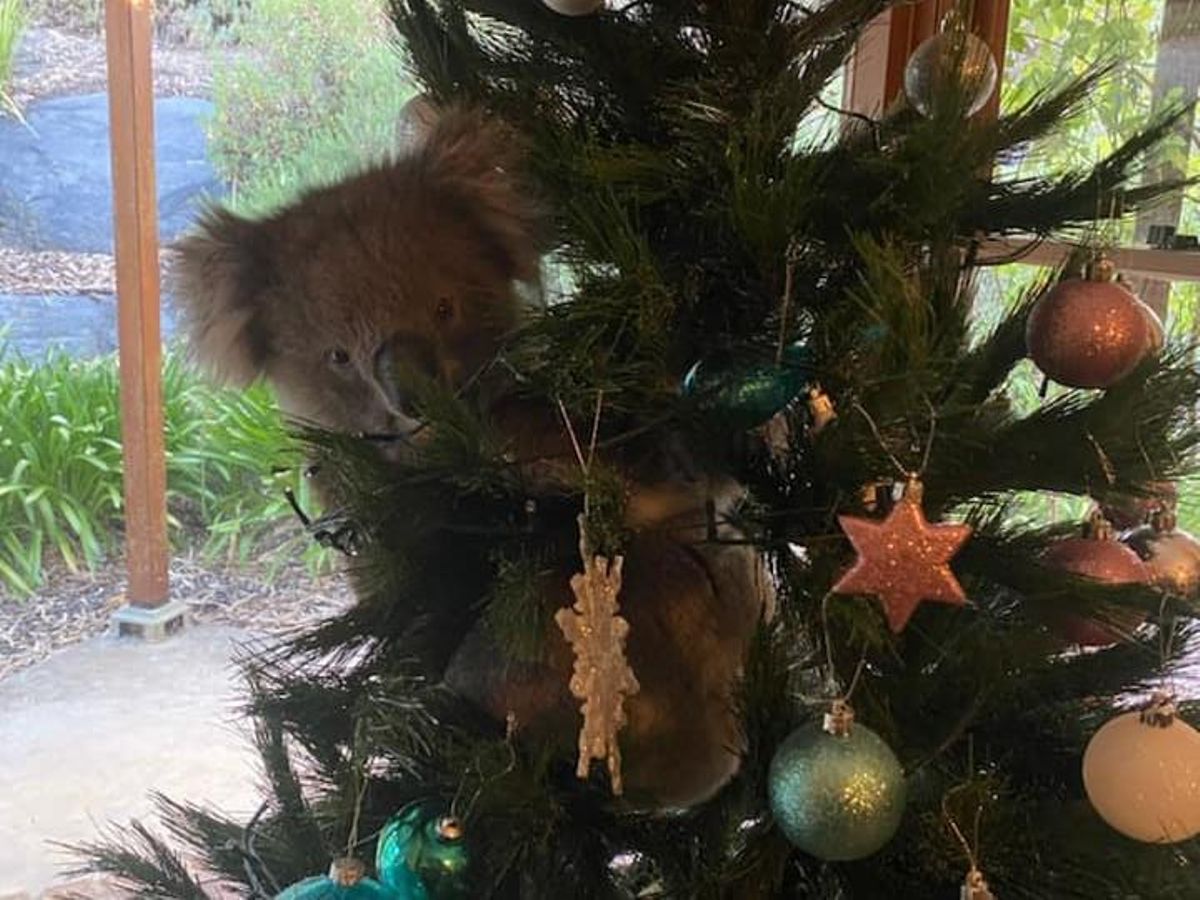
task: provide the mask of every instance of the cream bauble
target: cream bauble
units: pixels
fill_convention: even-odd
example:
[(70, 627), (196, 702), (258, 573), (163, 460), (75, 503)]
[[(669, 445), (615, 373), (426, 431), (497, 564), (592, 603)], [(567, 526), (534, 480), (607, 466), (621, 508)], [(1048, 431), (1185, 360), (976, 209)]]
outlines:
[(1200, 833), (1200, 733), (1176, 716), (1169, 702), (1159, 697), (1147, 710), (1119, 715), (1100, 728), (1088, 744), (1083, 760), (1083, 779), (1087, 796), (1098, 813), (1111, 827), (1130, 838), (1147, 843), (1176, 843)]

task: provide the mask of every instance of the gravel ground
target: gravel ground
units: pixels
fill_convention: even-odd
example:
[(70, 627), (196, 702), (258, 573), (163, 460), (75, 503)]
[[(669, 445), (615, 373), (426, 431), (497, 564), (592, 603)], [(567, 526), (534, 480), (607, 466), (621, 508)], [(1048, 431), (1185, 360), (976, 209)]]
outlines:
[[(353, 603), (348, 581), (339, 574), (314, 577), (299, 563), (288, 565), (269, 579), (261, 568), (221, 569), (191, 556), (173, 558), (170, 571), (171, 595), (186, 602), (195, 621), (233, 625), (264, 634), (280, 635), (336, 613)], [(60, 648), (105, 632), (112, 612), (123, 603), (124, 574), (118, 562), (92, 575), (52, 574), (41, 591), (29, 599), (0, 595), (0, 679), (41, 660)]]
[(0, 293), (45, 295), (62, 294), (109, 294), (115, 292), (115, 263), (112, 256), (105, 254), (93, 254), (52, 251), (28, 252), (0, 246)]
[[(37, 99), (55, 96), (103, 91), (107, 82), (105, 47), (102, 37), (80, 35), (49, 27), (33, 27), (27, 31), (18, 48), (11, 94), (20, 108)], [(209, 50), (159, 45), (154, 48), (153, 71), (156, 96), (209, 96), (212, 84), (212, 58)]]

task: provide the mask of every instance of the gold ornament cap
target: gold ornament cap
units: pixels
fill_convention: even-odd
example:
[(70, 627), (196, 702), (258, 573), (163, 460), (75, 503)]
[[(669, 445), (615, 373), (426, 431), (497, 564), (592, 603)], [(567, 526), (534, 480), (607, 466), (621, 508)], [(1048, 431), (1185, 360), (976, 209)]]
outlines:
[(1114, 282), (1118, 276), (1116, 264), (1110, 257), (1104, 254), (1099, 254), (1086, 266), (1085, 275), (1087, 280), (1097, 282)]
[(1158, 728), (1165, 728), (1171, 726), (1174, 722), (1177, 712), (1173, 697), (1163, 691), (1156, 691), (1140, 713), (1140, 721), (1145, 725)]
[(328, 875), (329, 879), (335, 884), (341, 887), (352, 887), (356, 885), (366, 877), (366, 867), (364, 862), (352, 857), (344, 857), (333, 860)]
[(990, 890), (987, 882), (983, 874), (979, 869), (972, 867), (968, 873), (961, 888), (960, 895), (961, 900), (996, 900), (995, 896)]
[(446, 816), (438, 820), (436, 827), (437, 838), (444, 843), (455, 843), (459, 841), (464, 837), (465, 831), (463, 824), (457, 817), (451, 816)]
[(840, 737), (848, 735), (854, 722), (855, 716), (853, 709), (845, 699), (838, 699), (833, 701), (829, 711), (825, 713), (823, 721), (823, 730), (828, 734)]
[(1115, 541), (1117, 537), (1115, 528), (1099, 509), (1093, 511), (1083, 525), (1082, 531), (1085, 538), (1100, 541)]

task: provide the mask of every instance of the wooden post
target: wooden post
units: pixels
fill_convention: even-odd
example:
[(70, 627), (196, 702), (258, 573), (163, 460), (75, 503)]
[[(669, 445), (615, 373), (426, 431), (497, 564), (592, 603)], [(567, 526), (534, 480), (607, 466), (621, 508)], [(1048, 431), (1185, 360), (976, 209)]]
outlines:
[(160, 371), (161, 367), (158, 243), (154, 150), (151, 0), (106, 0), (106, 33), (114, 214), (126, 530), (127, 600), (133, 608), (143, 611), (166, 606), (168, 597), (168, 550), (166, 524), (164, 437)]

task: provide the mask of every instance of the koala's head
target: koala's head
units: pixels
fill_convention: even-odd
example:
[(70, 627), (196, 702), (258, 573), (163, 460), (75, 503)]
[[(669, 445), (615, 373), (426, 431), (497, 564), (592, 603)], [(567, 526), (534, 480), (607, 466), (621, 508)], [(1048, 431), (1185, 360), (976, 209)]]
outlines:
[(285, 412), (328, 429), (351, 432), (397, 432), (412, 427), (411, 409), (396, 377), (404, 370), (457, 387), (487, 364), (520, 312), (514, 285), (536, 278), (539, 258), (537, 209), (515, 175), (521, 161), (510, 133), (471, 111), (450, 111), (441, 116), (429, 135), (410, 154), (305, 196), (265, 219), (251, 220), (215, 209), (174, 249), (173, 290), (186, 337), (197, 360), (225, 384), (245, 385), (261, 377), (274, 385)]

